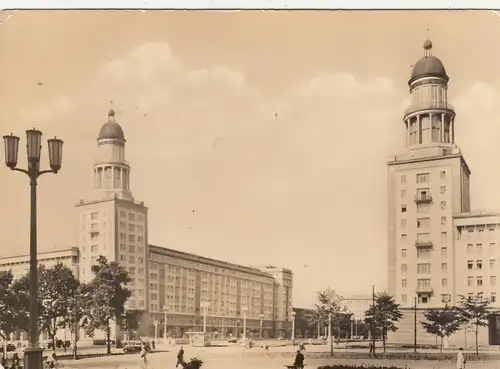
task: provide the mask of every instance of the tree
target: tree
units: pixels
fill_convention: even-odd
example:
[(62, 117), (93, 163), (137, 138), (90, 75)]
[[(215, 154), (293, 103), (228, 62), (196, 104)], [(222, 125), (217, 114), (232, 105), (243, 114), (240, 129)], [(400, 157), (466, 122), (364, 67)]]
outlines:
[(396, 325), (397, 322), (402, 319), (403, 315), (400, 309), (400, 305), (396, 303), (393, 296), (384, 292), (382, 293), (378, 293), (375, 297), (375, 305), (372, 305), (365, 313), (365, 322), (376, 328), (374, 330), (379, 333), (382, 339), (384, 352), (386, 352), (387, 333), (390, 331), (394, 332), (398, 329)]
[(478, 294), (477, 295), (465, 297), (466, 296), (460, 296), (460, 305), (459, 309), (462, 324), (470, 324), (474, 326), (475, 332), (475, 339), (476, 355), (479, 355), (478, 342), (479, 327), (488, 326), (489, 317), (494, 313), (491, 310), (491, 300), (485, 298)]
[(317, 318), (322, 326), (328, 326), (329, 316), (331, 314), (332, 329), (336, 321), (340, 318), (340, 314), (345, 313), (345, 308), (341, 307), (340, 303), (343, 298), (333, 290), (329, 288), (325, 290), (318, 293), (318, 304), (316, 304)]
[(442, 353), (443, 347), (443, 343), (444, 337), (449, 337), (458, 330), (459, 330), (462, 323), (460, 312), (457, 308), (446, 305), (443, 309), (428, 309), (424, 312), (424, 316), (427, 321), (421, 322), (421, 324), (427, 333), (435, 335), (440, 338), (440, 350)]
[(121, 327), (127, 332), (127, 337), (129, 336), (129, 332), (132, 331), (137, 331), (139, 328), (139, 323), (141, 319), (142, 311), (138, 310), (128, 310), (127, 312), (126, 310), (124, 317), (121, 322), (122, 323)]
[(25, 302), (13, 287), (13, 276), (11, 271), (9, 271), (0, 273), (0, 337), (4, 340), (5, 344), (9, 339), (10, 334), (14, 332), (17, 328), (26, 329), (28, 325), (28, 316), (23, 306)]
[[(59, 263), (48, 269), (45, 265), (40, 265), (38, 269), (39, 285), (38, 283), (39, 299), (39, 329), (46, 332), (53, 344), (53, 349), (55, 352), (55, 347), (56, 335), (58, 328), (64, 327), (72, 309), (72, 301), (78, 287), (79, 283), (76, 279), (71, 269)], [(14, 288), (19, 295), (21, 299), (28, 302), (23, 306), (26, 315), (29, 317), (29, 273), (15, 281)]]
[(88, 335), (93, 335), (95, 330), (102, 330), (106, 333), (107, 349), (107, 355), (111, 354), (111, 322), (115, 322), (119, 326), (123, 326), (124, 305), (127, 299), (131, 296), (131, 292), (125, 287), (131, 280), (126, 270), (116, 262), (108, 262), (106, 258), (102, 255), (97, 258), (96, 263), (91, 268), (95, 278), (88, 285), (92, 292), (92, 299), (89, 305), (89, 308), (84, 327)]

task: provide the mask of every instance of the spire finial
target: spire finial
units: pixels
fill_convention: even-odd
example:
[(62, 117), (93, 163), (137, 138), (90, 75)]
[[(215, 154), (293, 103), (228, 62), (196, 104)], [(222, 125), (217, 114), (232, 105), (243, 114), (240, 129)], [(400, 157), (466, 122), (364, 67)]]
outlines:
[(108, 112), (108, 116), (109, 120), (113, 120), (115, 115), (115, 112), (113, 108), (113, 100), (111, 100), (110, 103), (110, 110)]
[(427, 37), (425, 41), (423, 46), (424, 50), (424, 56), (427, 57), (431, 55), (432, 55), (432, 42), (429, 37), (429, 29), (427, 29)]

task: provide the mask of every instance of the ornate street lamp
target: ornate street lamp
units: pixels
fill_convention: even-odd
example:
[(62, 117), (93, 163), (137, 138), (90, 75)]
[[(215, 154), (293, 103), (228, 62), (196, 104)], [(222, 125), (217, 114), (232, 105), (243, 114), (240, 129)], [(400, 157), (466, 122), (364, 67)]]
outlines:
[(246, 333), (247, 313), (248, 310), (246, 306), (245, 305), (242, 309), (244, 315), (243, 326), (243, 340), (246, 340)]
[(260, 314), (260, 340), (262, 340), (263, 332), (263, 323), (264, 315), (262, 314)]
[(201, 306), (203, 310), (203, 333), (206, 334), (207, 332), (207, 316), (209, 304), (207, 301), (203, 301), (201, 304)]
[(43, 368), (42, 347), (40, 349), (38, 331), (38, 283), (37, 260), (37, 180), (40, 175), (47, 173), (56, 173), (61, 169), (63, 141), (59, 139), (55, 138), (48, 140), (48, 145), (50, 170), (40, 170), (40, 164), (42, 132), (35, 129), (26, 130), (28, 167), (27, 169), (17, 168), (18, 152), (20, 139), (12, 134), (4, 136), (5, 154), (5, 160), (7, 167), (12, 170), (24, 173), (30, 178), (30, 259), (29, 287), (30, 305), (29, 338), (29, 346), (25, 349), (24, 360), (24, 367), (31, 369), (39, 369)]

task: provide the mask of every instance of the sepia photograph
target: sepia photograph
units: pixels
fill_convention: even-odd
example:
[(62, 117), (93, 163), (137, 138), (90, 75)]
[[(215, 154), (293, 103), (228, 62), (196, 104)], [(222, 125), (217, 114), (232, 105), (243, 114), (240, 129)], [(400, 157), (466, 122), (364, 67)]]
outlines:
[(416, 10), (371, 11), (325, 10), (239, 10), (6, 10), (0, 11), (0, 128), (5, 161), (0, 165), (0, 222), (3, 241), (0, 250), (0, 368), (145, 369), (179, 368), (194, 369), (273, 368), (306, 369), (480, 369), (497, 368), (500, 357), (500, 244), (500, 60), (500, 11)]

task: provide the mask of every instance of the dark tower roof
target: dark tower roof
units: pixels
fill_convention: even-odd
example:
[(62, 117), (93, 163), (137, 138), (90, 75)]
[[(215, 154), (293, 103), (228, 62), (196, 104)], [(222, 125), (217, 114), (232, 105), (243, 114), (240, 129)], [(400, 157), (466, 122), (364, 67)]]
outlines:
[(126, 142), (123, 130), (120, 125), (116, 122), (115, 117), (115, 113), (112, 108), (108, 113), (108, 121), (101, 128), (97, 140), (106, 139), (112, 139), (121, 141)]
[(446, 73), (445, 67), (440, 59), (432, 55), (432, 43), (430, 40), (426, 40), (423, 47), (424, 49), (424, 57), (418, 60), (413, 69), (410, 79), (408, 83), (411, 84), (417, 79), (424, 77), (437, 77), (445, 79), (446, 81), (450, 80)]

